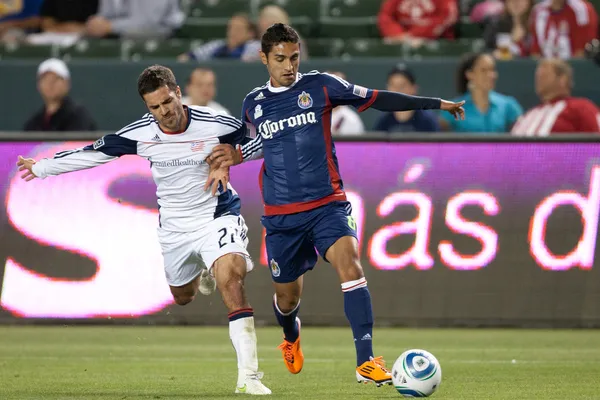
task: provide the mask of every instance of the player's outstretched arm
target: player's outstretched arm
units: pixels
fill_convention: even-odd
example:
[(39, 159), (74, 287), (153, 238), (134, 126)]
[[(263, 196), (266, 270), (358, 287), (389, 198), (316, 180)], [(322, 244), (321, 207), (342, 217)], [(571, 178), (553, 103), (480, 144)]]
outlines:
[(45, 158), (38, 161), (30, 158), (24, 158), (20, 155), (17, 162), (20, 171), (27, 171), (22, 175), (22, 179), (29, 181), (37, 177), (43, 179), (47, 177), (80, 170), (87, 169), (101, 165), (116, 159), (122, 155), (137, 153), (137, 142), (133, 140), (114, 134), (110, 134), (99, 139), (92, 144), (81, 148), (57, 153), (53, 158)]
[(18, 169), (20, 171), (26, 171), (20, 177), (26, 181), (30, 181), (36, 178), (37, 176), (33, 171), (33, 167), (36, 162), (36, 160), (29, 158), (26, 159), (19, 155), (17, 163)]
[(400, 93), (381, 90), (377, 92), (377, 96), (373, 102), (371, 107), (381, 111), (389, 112), (425, 109), (438, 109), (449, 112), (457, 119), (464, 119), (464, 109), (462, 108), (464, 101), (456, 103), (438, 98), (416, 96), (412, 96)]

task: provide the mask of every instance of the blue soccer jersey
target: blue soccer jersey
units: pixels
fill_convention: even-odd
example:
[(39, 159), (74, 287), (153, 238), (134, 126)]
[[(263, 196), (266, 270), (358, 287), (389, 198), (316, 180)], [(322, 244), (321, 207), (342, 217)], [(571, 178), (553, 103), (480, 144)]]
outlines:
[(350, 105), (362, 111), (370, 107), (377, 97), (377, 91), (352, 84), (334, 75), (314, 71), (304, 74), (299, 74), (294, 84), (288, 87), (273, 87), (270, 82), (250, 92), (244, 100), (242, 108), (242, 120), (254, 127), (257, 136), (241, 148), (243, 161), (265, 157), (259, 178), (265, 209), (265, 215), (282, 215), (311, 210), (331, 202), (346, 200), (331, 133), (331, 111), (335, 106)]

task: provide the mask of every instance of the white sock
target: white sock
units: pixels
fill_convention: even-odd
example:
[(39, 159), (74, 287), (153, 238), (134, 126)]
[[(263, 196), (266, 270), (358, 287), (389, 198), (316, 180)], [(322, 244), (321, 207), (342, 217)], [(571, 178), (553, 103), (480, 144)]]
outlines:
[(236, 351), (238, 363), (238, 386), (243, 385), (243, 381), (246, 375), (258, 373), (257, 341), (254, 324), (254, 318), (251, 316), (229, 322), (229, 328), (230, 338)]

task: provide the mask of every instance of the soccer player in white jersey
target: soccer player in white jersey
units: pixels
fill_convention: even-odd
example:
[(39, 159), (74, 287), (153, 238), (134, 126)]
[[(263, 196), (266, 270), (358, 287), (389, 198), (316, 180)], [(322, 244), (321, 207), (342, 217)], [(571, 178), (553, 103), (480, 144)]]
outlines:
[(239, 144), (246, 142), (247, 125), (232, 117), (217, 113), (208, 107), (184, 106), (181, 101), (181, 91), (171, 70), (163, 66), (154, 65), (145, 69), (138, 78), (138, 91), (150, 112), (141, 119), (80, 149), (58, 153), (52, 159), (32, 160), (19, 156), (18, 165), (26, 181), (99, 166), (127, 154), (135, 154), (148, 160), (157, 189), (159, 212), (158, 238), (162, 249), (166, 278), (175, 302), (183, 306), (193, 300), (199, 287), (205, 295), (214, 290), (215, 283), (229, 312), (229, 327), (230, 337), (237, 354), (238, 378), (235, 392), (257, 395), (272, 394), (262, 383), (258, 367), (256, 336), (252, 309), (247, 300), (243, 285), (246, 274), (254, 267), (247, 251), (247, 228), (240, 212), (240, 200), (231, 185), (219, 186), (217, 196), (203, 188), (209, 175), (209, 167), (204, 160), (214, 147), (220, 143)]

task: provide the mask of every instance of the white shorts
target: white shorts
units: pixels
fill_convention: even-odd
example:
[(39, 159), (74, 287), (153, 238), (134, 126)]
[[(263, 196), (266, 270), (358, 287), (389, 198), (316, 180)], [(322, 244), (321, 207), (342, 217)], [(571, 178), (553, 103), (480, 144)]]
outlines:
[(253, 264), (247, 250), (248, 239), (247, 234), (248, 229), (242, 216), (227, 215), (214, 219), (198, 231), (190, 232), (171, 232), (158, 228), (158, 237), (162, 250), (166, 279), (169, 285), (176, 287), (185, 285), (195, 279), (200, 273), (202, 269), (206, 268), (210, 271), (215, 261), (226, 254), (237, 253), (245, 257), (248, 272), (253, 269)]

